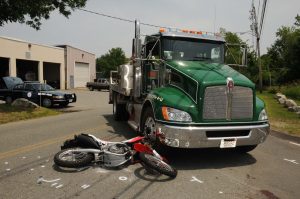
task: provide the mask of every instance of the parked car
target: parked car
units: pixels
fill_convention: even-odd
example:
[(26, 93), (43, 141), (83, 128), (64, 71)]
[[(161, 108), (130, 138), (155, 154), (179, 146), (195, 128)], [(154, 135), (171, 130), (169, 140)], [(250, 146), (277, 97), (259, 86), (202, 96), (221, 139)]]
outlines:
[(91, 91), (93, 91), (95, 89), (99, 90), (99, 91), (103, 89), (109, 90), (109, 81), (107, 79), (103, 78), (99, 78), (97, 79), (93, 82), (87, 82), (86, 87)]
[(25, 98), (33, 102), (45, 107), (51, 107), (56, 104), (64, 107), (71, 103), (76, 102), (77, 98), (75, 93), (67, 93), (63, 91), (56, 90), (47, 84), (45, 84), (35, 81), (27, 82), (23, 82), (20, 78), (14, 77), (4, 77), (0, 79), (0, 100), (4, 101), (8, 104), (12, 103), (16, 99), (21, 98)]

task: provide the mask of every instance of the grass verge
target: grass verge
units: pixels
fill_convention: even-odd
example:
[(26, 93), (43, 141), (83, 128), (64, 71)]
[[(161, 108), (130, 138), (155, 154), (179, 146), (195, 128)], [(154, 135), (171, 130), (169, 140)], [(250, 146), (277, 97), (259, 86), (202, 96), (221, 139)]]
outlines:
[(0, 104), (0, 124), (2, 124), (16, 121), (25, 120), (29, 119), (42, 117), (56, 115), (61, 114), (58, 112), (50, 109), (42, 108), (33, 109), (31, 108), (19, 108), (4, 104)]
[(300, 136), (300, 120), (299, 116), (295, 113), (293, 112), (289, 112), (288, 110), (278, 103), (276, 99), (274, 99), (274, 94), (273, 94), (266, 92), (261, 93), (257, 92), (257, 96), (265, 102), (268, 115), (271, 126), (271, 129), (282, 132), (294, 135), (296, 135)]

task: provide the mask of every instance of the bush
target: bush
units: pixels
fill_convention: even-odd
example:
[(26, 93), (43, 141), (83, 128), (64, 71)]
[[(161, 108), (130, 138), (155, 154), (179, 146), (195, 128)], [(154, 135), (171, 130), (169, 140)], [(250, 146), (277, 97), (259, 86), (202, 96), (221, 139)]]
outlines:
[(268, 89), (268, 92), (272, 94), (275, 94), (279, 92), (279, 91), (278, 87), (272, 87)]
[(289, 87), (285, 87), (285, 89), (282, 89), (283, 94), (284, 94), (289, 97), (291, 98), (300, 100), (300, 86), (296, 86), (292, 87), (293, 86)]

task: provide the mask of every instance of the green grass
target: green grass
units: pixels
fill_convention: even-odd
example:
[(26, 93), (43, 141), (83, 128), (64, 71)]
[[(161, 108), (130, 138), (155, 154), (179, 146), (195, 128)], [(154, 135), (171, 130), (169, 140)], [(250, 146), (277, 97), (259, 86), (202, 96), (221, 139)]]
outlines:
[[(283, 105), (279, 104), (275, 98), (274, 100), (274, 94), (269, 93), (264, 91), (261, 95), (258, 91), (256, 95), (266, 103), (266, 108), (271, 126), (271, 129), (286, 133), (300, 136), (300, 118), (296, 113), (287, 111), (287, 108), (284, 108)], [(296, 100), (297, 104), (300, 105), (300, 101)]]
[(19, 108), (4, 104), (0, 104), (0, 124), (2, 124), (16, 121), (25, 120), (29, 119), (42, 117), (56, 115), (61, 114), (58, 112), (50, 109), (42, 108), (38, 108), (34, 109), (30, 108)]

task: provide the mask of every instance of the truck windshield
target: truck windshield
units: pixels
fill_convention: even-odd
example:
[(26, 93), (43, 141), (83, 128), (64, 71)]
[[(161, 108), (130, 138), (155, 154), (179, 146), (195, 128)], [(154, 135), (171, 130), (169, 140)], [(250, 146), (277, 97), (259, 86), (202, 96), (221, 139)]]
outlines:
[(187, 38), (173, 37), (175, 38), (168, 37), (162, 38), (162, 51), (163, 59), (167, 60), (171, 60), (194, 61), (204, 61), (212, 63), (224, 63), (224, 42), (217, 42), (213, 41), (196, 39)]

